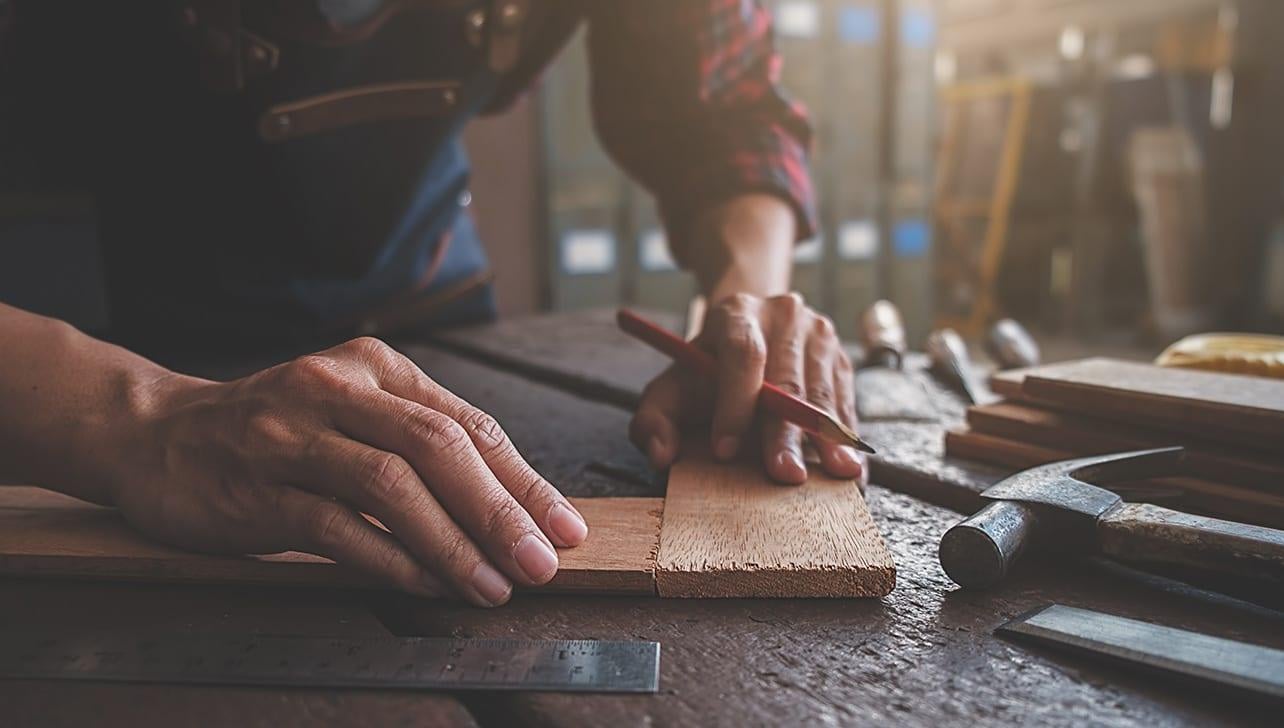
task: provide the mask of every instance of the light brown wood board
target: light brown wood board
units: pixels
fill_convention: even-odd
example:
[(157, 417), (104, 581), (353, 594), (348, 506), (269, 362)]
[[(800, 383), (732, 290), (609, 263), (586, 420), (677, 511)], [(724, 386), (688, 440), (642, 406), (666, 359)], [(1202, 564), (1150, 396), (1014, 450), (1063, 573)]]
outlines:
[(1028, 405), (1004, 402), (996, 404), (970, 407), (966, 415), (969, 428), (975, 432), (1074, 453), (1078, 456), (1179, 445), (1187, 448), (1186, 464), (1193, 476), (1275, 494), (1284, 495), (1284, 459), (1269, 456), (1254, 450), (1243, 450), (1180, 433), (1165, 433), (1149, 428), (1059, 412)]
[[(119, 512), (36, 487), (0, 486), (0, 574), (71, 577), (113, 580), (362, 587), (378, 587), (367, 578), (322, 557), (296, 552), (257, 556), (218, 556), (193, 553), (150, 541), (129, 528)], [(663, 500), (658, 498), (571, 498), (591, 527), (587, 542), (574, 549), (559, 549), (560, 568), (554, 579), (539, 591), (614, 594), (654, 594), (654, 569)]]
[(803, 485), (791, 486), (771, 483), (757, 465), (749, 463), (716, 464), (696, 448), (687, 449), (690, 454), (671, 467), (656, 572), (657, 590), (661, 597), (882, 597), (895, 586), (895, 566), (856, 482), (830, 478), (814, 473)]
[[(1177, 509), (1274, 528), (1284, 528), (1284, 497), (1222, 483), (1187, 477), (1154, 479), (1153, 486), (1173, 488), (1181, 494), (1177, 498), (1160, 504)], [(947, 431), (945, 445), (948, 456), (978, 461), (1018, 470), (1067, 459), (1088, 456), (1095, 453), (1078, 452), (1009, 439), (961, 428)]]
[(1000, 391), (1012, 391), (1012, 381), (1020, 377), (1020, 399), (1077, 413), (1188, 434), (1236, 446), (1259, 448), (1277, 454), (1284, 439), (1284, 381), (1251, 376), (1165, 367), (1114, 359), (1093, 358), (1004, 373), (997, 379)]

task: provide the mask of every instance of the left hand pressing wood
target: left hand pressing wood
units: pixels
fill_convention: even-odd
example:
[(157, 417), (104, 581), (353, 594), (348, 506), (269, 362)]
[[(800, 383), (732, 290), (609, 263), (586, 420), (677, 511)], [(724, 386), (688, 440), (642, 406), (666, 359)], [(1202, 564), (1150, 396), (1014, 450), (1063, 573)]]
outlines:
[[(679, 455), (681, 426), (708, 422), (712, 451), (719, 460), (731, 460), (748, 448), (760, 444), (762, 464), (773, 481), (790, 484), (803, 483), (809, 474), (803, 455), (803, 431), (796, 425), (773, 418), (757, 422), (755, 415), (756, 398), (765, 380), (828, 411), (855, 430), (854, 379), (852, 363), (839, 343), (832, 321), (807, 305), (798, 293), (765, 298), (741, 293), (719, 300), (708, 312), (703, 329), (695, 342), (715, 356), (719, 365), (715, 387), (677, 366), (671, 366), (648, 385), (631, 425), (631, 438), (658, 469), (670, 466)], [(808, 435), (819, 456), (820, 466), (832, 477), (864, 479), (864, 456), (851, 448)]]

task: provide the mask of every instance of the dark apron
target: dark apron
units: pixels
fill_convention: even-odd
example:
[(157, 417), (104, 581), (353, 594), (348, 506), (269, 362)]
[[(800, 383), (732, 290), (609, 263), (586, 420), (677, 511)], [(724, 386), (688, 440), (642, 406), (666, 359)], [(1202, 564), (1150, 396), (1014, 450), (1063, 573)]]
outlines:
[[(494, 12), (493, 2), (320, 0), (348, 31), (335, 38), (316, 35), (265, 0), (251, 0), (233, 28), (240, 56), (231, 69), (210, 64), (209, 44), (217, 45), (219, 2), (197, 2), (176, 20), (190, 31), (175, 32), (175, 3), (133, 0), (90, 9), (71, 35), (81, 44), (67, 50), (92, 64), (79, 69), (91, 122), (87, 147), (98, 204), (114, 337), (143, 350), (242, 343), (308, 341), (490, 318), (494, 313), (487, 263), (467, 210), (469, 167), (459, 139), (462, 126), (492, 98), (500, 73), (491, 62), (493, 49), (478, 37), (477, 12)], [(279, 4), (314, 12), (318, 5), (288, 0)], [(376, 24), (365, 21), (396, 6)]]

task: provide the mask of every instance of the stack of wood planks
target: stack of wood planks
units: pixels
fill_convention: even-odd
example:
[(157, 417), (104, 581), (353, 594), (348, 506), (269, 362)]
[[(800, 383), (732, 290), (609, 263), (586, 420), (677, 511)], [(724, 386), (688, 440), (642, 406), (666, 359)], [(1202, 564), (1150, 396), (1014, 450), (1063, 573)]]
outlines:
[(1112, 359), (1095, 358), (998, 373), (990, 383), (1003, 402), (969, 408), (966, 426), (946, 433), (946, 454), (1017, 469), (1068, 458), (1173, 445), (1186, 446), (1189, 477), (1167, 479), (1150, 491), (1156, 501), (1176, 509), (1284, 529), (1284, 381), (1233, 374), (1170, 368)]

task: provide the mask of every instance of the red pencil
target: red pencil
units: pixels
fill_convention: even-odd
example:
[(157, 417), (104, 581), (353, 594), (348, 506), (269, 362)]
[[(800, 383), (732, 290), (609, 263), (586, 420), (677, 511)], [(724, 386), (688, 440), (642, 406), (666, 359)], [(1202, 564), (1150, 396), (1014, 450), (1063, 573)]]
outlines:
[[(871, 454), (877, 451), (835, 417), (812, 404), (790, 394), (765, 381), (759, 394), (757, 405), (760, 410), (797, 425), (803, 429), (831, 441), (848, 445)], [(619, 309), (616, 320), (622, 330), (669, 357), (682, 366), (712, 380), (716, 378), (716, 363), (714, 357), (690, 342), (626, 309)]]

